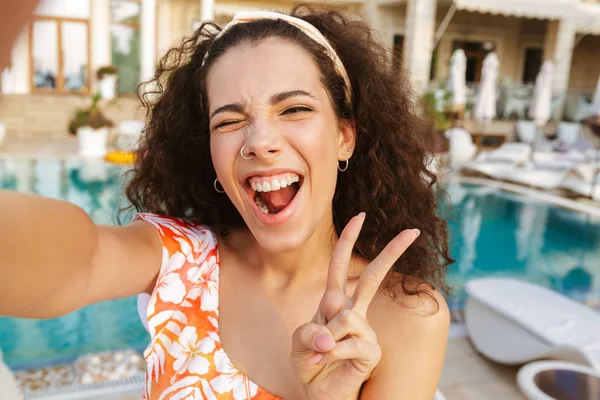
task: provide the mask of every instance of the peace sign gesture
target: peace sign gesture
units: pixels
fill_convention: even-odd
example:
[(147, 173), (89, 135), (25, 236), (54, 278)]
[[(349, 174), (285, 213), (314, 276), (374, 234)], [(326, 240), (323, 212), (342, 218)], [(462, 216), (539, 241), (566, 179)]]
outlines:
[(364, 222), (365, 214), (361, 213), (350, 221), (343, 231), (332, 255), (329, 266), (326, 290), (316, 313), (311, 322), (301, 326), (294, 333), (292, 339), (291, 365), (294, 371), (304, 388), (309, 400), (340, 400), (357, 399), (362, 385), (369, 377), (381, 358), (381, 350), (375, 333), (366, 320), (367, 309), (375, 296), (380, 285), (394, 263), (414, 241), (420, 235), (418, 230), (405, 230), (395, 237), (367, 267), (361, 275), (353, 296), (349, 297), (346, 293), (348, 270), (353, 248)]

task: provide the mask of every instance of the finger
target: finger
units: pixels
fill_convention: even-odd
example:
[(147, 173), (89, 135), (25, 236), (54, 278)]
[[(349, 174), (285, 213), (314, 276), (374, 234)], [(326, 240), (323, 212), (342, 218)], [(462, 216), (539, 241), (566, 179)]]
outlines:
[(335, 342), (329, 333), (329, 331), (325, 326), (312, 323), (309, 323), (297, 328), (292, 337), (292, 349), (290, 357), (290, 362), (295, 375), (302, 383), (310, 382), (319, 372), (323, 367), (317, 364), (322, 359), (324, 350), (329, 351), (334, 348)]
[(318, 363), (318, 365), (325, 365), (340, 360), (352, 360), (357, 361), (353, 364), (359, 369), (362, 365), (361, 372), (368, 373), (372, 368), (378, 364), (381, 358), (381, 348), (377, 343), (373, 343), (357, 337), (352, 337), (336, 343), (336, 347), (329, 352), (324, 354), (322, 359)]
[(308, 323), (300, 327), (293, 333), (292, 340), (292, 355), (302, 359), (313, 354), (315, 352), (323, 352), (330, 351), (335, 345), (335, 341), (326, 326), (313, 323)]
[(345, 293), (345, 289), (348, 275), (348, 266), (355, 243), (360, 233), (365, 217), (364, 211), (351, 219), (342, 232), (332, 254), (328, 271), (327, 290), (339, 290)]
[(369, 265), (365, 269), (361, 275), (353, 296), (353, 310), (364, 316), (365, 316), (369, 305), (373, 299), (385, 277), (395, 262), (415, 240), (421, 232), (415, 229), (405, 230), (395, 237)]
[(338, 313), (334, 319), (333, 319), (326, 325), (335, 341), (338, 342), (347, 337), (348, 336), (354, 336), (372, 342), (377, 342), (377, 337), (375, 332), (369, 325), (366, 319), (361, 315), (354, 311), (349, 309), (345, 309)]

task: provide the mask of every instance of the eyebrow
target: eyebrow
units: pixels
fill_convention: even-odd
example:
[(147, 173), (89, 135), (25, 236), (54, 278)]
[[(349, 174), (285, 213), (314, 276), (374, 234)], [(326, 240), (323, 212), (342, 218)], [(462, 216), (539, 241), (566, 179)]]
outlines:
[[(300, 96), (305, 96), (310, 97), (316, 99), (316, 96), (313, 94), (304, 90), (293, 90), (289, 91), (286, 91), (274, 94), (270, 97), (269, 101), (271, 105), (274, 105), (284, 101), (290, 98)], [(216, 109), (210, 116), (210, 121), (216, 115), (220, 113), (230, 111), (240, 113), (244, 113), (244, 106), (241, 102), (236, 102), (222, 106)]]
[(305, 96), (317, 99), (315, 95), (309, 92), (302, 90), (293, 90), (291, 91), (286, 91), (275, 94), (270, 98), (270, 104), (273, 105), (277, 104), (286, 100), (293, 97), (300, 96)]

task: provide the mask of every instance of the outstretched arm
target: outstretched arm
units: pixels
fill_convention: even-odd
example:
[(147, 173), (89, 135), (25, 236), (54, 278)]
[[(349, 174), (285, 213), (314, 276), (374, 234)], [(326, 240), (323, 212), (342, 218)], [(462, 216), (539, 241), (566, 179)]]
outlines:
[(68, 202), (50, 199), (39, 196), (8, 191), (0, 191), (0, 209), (4, 212), (0, 221), (0, 315), (30, 318), (50, 318), (65, 314), (94, 302), (130, 296), (151, 289), (160, 268), (162, 244), (154, 228), (143, 222), (136, 222), (124, 227), (95, 225), (84, 210)]

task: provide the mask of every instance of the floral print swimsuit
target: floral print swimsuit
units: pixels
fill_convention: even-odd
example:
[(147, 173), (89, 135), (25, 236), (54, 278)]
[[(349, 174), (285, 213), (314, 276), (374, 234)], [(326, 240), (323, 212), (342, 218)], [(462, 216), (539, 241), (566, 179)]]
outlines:
[(212, 231), (206, 227), (175, 218), (148, 214), (137, 214), (135, 220), (141, 219), (152, 225), (161, 236), (163, 247), (162, 263), (156, 284), (147, 307), (148, 327), (152, 341), (144, 353), (147, 363), (146, 382), (142, 397), (145, 400), (211, 399), (260, 400), (282, 400), (259, 387), (235, 368), (222, 347), (219, 334), (219, 257), (216, 237)]

